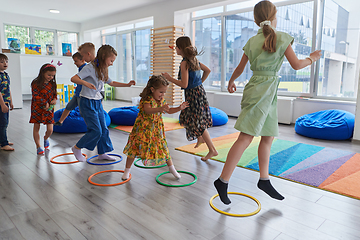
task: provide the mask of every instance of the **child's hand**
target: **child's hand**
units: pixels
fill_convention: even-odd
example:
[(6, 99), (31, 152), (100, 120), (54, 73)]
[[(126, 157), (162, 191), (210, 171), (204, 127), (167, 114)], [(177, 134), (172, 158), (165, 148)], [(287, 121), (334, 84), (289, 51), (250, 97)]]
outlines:
[(50, 105), (48, 102), (47, 102), (44, 108), (46, 110), (48, 110)]
[(53, 99), (50, 103), (51, 105), (55, 105), (57, 100), (58, 99)]
[(170, 109), (169, 105), (167, 104), (163, 105), (161, 108), (161, 112), (164, 113), (168, 113)]
[(9, 111), (9, 107), (5, 104), (3, 105), (1, 105), (1, 110), (3, 113), (7, 113)]
[(189, 103), (187, 102), (183, 102), (182, 104), (181, 102), (180, 109), (182, 110), (188, 107), (189, 105)]
[(233, 82), (229, 82), (228, 85), (228, 92), (230, 93), (234, 93), (236, 90), (236, 84)]
[(172, 77), (166, 72), (165, 73), (161, 73), (162, 76), (167, 80)]
[(129, 87), (133, 86), (131, 85), (136, 85), (136, 82), (133, 80), (131, 80), (128, 84)]
[(317, 50), (315, 51), (311, 53), (310, 52), (310, 57), (314, 62), (320, 59), (320, 58), (322, 54), (321, 55), (321, 50)]
[(96, 90), (96, 87), (92, 84), (88, 82), (86, 82), (85, 86), (91, 89), (92, 89)]

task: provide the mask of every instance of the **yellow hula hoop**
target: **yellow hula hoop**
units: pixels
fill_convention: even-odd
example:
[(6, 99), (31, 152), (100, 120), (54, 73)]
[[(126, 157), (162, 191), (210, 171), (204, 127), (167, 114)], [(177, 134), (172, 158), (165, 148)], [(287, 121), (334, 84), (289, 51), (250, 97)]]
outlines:
[(256, 210), (250, 213), (244, 214), (235, 214), (226, 212), (219, 209), (214, 206), (212, 202), (213, 200), (214, 199), (220, 195), (218, 194), (217, 194), (210, 198), (210, 199), (209, 203), (212, 208), (216, 211), (222, 214), (235, 217), (245, 217), (254, 215), (258, 213), (261, 209), (261, 205), (259, 201), (255, 198), (249, 195), (243, 193), (235, 192), (228, 192), (228, 194), (233, 194), (242, 195), (247, 197), (253, 200), (257, 203), (258, 207)]

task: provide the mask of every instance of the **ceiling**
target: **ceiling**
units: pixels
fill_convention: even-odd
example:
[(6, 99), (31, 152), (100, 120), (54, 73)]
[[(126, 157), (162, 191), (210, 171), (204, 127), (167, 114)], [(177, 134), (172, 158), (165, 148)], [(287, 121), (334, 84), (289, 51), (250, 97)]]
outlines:
[[(6, 12), (52, 19), (80, 23), (95, 18), (111, 14), (155, 3), (170, 0), (93, 0), (11, 0), (1, 0), (0, 12)], [(51, 9), (56, 9), (60, 11), (60, 13), (56, 14), (48, 12)]]

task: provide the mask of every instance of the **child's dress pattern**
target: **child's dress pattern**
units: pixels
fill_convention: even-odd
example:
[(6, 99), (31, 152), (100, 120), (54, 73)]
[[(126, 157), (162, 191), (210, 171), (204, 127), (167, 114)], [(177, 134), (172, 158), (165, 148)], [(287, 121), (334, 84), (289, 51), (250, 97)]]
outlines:
[[(188, 87), (184, 89), (185, 95), (185, 101), (188, 102), (189, 106), (181, 111), (179, 118), (180, 124), (185, 127), (187, 140), (191, 141), (196, 139), (203, 135), (204, 131), (208, 128), (212, 127), (212, 117), (209, 104), (207, 100), (206, 93), (202, 83), (200, 70), (195, 71), (188, 69)], [(179, 72), (178, 79), (181, 80), (181, 70), (179, 67)]]
[(243, 93), (241, 104), (241, 112), (234, 127), (240, 131), (253, 136), (278, 136), (277, 97), (277, 92), (279, 81), (278, 73), (284, 59), (284, 53), (288, 46), (293, 43), (293, 37), (286, 33), (277, 31), (276, 52), (272, 53), (263, 50), (262, 46), (265, 40), (262, 29), (259, 29), (257, 35), (249, 39), (243, 49), (245, 54), (248, 58), (250, 63), (250, 68), (253, 72), (253, 75), (245, 87)]
[(124, 149), (123, 153), (129, 157), (136, 158), (141, 158), (144, 165), (149, 166), (163, 165), (169, 160), (171, 159), (166, 140), (165, 135), (164, 126), (161, 113), (149, 114), (145, 113), (144, 108), (144, 104), (149, 103), (152, 108), (162, 107), (165, 103), (165, 99), (160, 103), (156, 101), (153, 97), (149, 97), (145, 100), (141, 100), (139, 106), (139, 113), (135, 121), (132, 131), (129, 136), (127, 144)]
[(54, 109), (51, 110), (45, 109), (46, 103), (50, 103), (52, 100), (57, 98), (57, 94), (56, 91), (54, 91), (50, 82), (46, 83), (45, 82), (42, 88), (41, 88), (36, 84), (32, 84), (32, 95), (31, 110), (31, 114), (30, 123), (34, 123), (53, 124), (54, 122)]

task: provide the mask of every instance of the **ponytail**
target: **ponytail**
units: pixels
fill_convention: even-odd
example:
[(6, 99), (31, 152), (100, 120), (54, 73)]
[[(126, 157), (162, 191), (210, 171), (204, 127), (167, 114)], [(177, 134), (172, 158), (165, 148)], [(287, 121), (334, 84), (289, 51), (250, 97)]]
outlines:
[(268, 25), (264, 25), (263, 28), (263, 32), (265, 39), (264, 43), (262, 47), (264, 50), (270, 53), (276, 52), (276, 43), (277, 37), (275, 32), (273, 28), (270, 28), (272, 27)]

